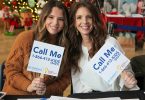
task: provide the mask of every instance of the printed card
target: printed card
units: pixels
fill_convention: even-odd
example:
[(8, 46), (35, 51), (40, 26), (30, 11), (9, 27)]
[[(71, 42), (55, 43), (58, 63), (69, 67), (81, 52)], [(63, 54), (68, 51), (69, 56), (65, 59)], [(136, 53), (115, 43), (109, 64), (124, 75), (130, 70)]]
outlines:
[[(114, 81), (126, 67), (129, 64), (130, 60), (116, 48), (112, 45), (108, 43), (105, 43), (103, 46), (94, 56), (85, 66), (84, 71), (82, 71), (82, 74), (81, 79), (88, 84), (92, 84), (94, 82), (97, 82), (97, 78), (94, 77), (97, 77), (98, 75), (102, 78), (109, 84), (112, 84)], [(95, 84), (98, 84), (96, 83), (94, 83), (94, 86), (95, 88)], [(90, 82), (91, 80), (91, 78), (93, 82)]]
[(27, 70), (30, 71), (34, 72), (41, 73), (54, 76), (57, 76), (58, 74), (62, 59), (64, 50), (64, 47), (62, 47), (50, 44), (37, 41), (34, 41), (33, 46), (32, 48), (30, 57)]

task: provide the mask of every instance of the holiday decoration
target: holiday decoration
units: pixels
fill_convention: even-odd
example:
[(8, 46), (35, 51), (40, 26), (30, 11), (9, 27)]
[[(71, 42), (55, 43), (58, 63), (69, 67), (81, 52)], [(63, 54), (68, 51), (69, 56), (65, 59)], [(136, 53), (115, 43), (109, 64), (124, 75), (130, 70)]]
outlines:
[(18, 28), (20, 25), (19, 26), (20, 20), (20, 16), (18, 12), (17, 11), (13, 11), (11, 14), (10, 27), (9, 32), (14, 33), (13, 30), (14, 32), (14, 28)]
[(32, 14), (32, 20), (37, 21), (39, 17), (37, 13), (37, 9), (40, 8), (40, 7), (36, 5), (36, 0), (4, 0), (4, 3), (3, 4), (9, 7), (11, 11), (15, 11), (14, 10), (18, 11), (19, 15), (21, 11), (21, 9), (26, 8), (26, 9), (30, 9)]
[(42, 8), (43, 8), (43, 6), (47, 3), (43, 0), (39, 0), (37, 4), (38, 5)]
[(33, 23), (31, 10), (26, 8), (25, 8), (21, 9), (20, 15), (21, 17), (21, 25), (24, 26), (25, 30), (26, 30), (30, 29)]
[(4, 22), (4, 32), (6, 32), (7, 31), (9, 27), (10, 17), (9, 7), (8, 6), (4, 6), (2, 10), (3, 10), (3, 14), (2, 19)]
[(6, 5), (3, 9), (4, 12), (3, 13), (4, 29), (5, 36), (6, 35), (14, 35), (15, 33), (14, 32), (14, 28), (20, 26), (18, 25), (19, 23), (19, 13), (15, 11), (11, 11), (13, 12), (9, 11), (9, 9)]
[(17, 1), (14, 0), (10, 3), (14, 6), (16, 6), (17, 5)]
[(40, 8), (39, 10), (38, 8), (37, 12), (40, 16), (42, 10)]
[(10, 0), (4, 0), (4, 8), (5, 6), (9, 7), (9, 10), (12, 10), (13, 8)]
[[(31, 10), (32, 20), (35, 22), (37, 22), (38, 19), (42, 9), (44, 6), (48, 1), (49, 0), (4, 0), (3, 5), (4, 3), (4, 5), (9, 7), (10, 11), (15, 11), (13, 10), (18, 11), (19, 15), (20, 14), (22, 9), (27, 8), (25, 9), (30, 9)], [(71, 2), (76, 0), (69, 0), (71, 1), (67, 0), (59, 0), (62, 1), (66, 6), (67, 7), (69, 8), (72, 3)]]
[(70, 8), (71, 4), (71, 2), (67, 2), (67, 1), (64, 3), (66, 7)]
[(36, 3), (35, 0), (28, 0), (28, 3), (31, 8), (33, 8), (34, 7)]

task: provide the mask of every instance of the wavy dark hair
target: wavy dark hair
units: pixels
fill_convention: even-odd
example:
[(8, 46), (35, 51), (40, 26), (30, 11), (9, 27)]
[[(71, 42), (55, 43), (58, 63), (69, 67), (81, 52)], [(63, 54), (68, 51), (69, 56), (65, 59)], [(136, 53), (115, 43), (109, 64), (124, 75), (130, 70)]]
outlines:
[[(47, 18), (50, 14), (53, 8), (53, 7), (57, 7), (61, 9), (63, 11), (64, 21), (64, 28), (58, 33), (56, 34), (58, 34), (56, 38), (56, 43), (53, 44), (65, 47), (64, 41), (68, 41), (66, 39), (66, 33), (68, 32), (69, 24), (69, 15), (68, 10), (61, 1), (53, 0), (49, 0), (45, 5), (42, 10), (41, 14), (35, 29), (34, 30), (34, 39), (40, 41), (47, 43), (51, 42), (50, 41), (49, 37), (49, 33), (46, 28), (45, 25), (46, 20)], [(65, 55), (67, 54), (65, 53), (64, 52), (64, 56), (63, 56), (61, 68), (59, 72), (62, 73), (64, 72), (62, 71), (66, 68), (64, 68), (64, 64), (66, 60), (64, 59), (67, 59)]]
[(88, 2), (77, 2), (73, 4), (70, 9), (70, 21), (71, 23), (69, 29), (69, 34), (68, 32), (67, 36), (69, 40), (70, 44), (68, 48), (68, 58), (69, 64), (67, 64), (75, 69), (75, 71), (79, 70), (78, 62), (81, 56), (82, 52), (82, 38), (79, 32), (78, 36), (77, 34), (77, 30), (75, 26), (75, 16), (77, 11), (80, 7), (84, 7), (88, 9), (92, 15), (93, 23), (93, 27), (94, 25), (93, 29), (89, 35), (90, 39), (92, 39), (93, 44), (92, 47), (91, 51), (88, 53), (93, 56), (103, 45), (104, 44), (108, 34), (106, 29), (103, 23), (103, 21), (101, 17), (101, 12), (100, 14), (99, 8), (97, 8), (92, 4)]
[(44, 23), (45, 23), (47, 18), (51, 12), (53, 7), (57, 7), (61, 9), (63, 11), (64, 19), (64, 26), (63, 30), (58, 33), (58, 41), (57, 45), (62, 45), (62, 43), (63, 39), (66, 39), (62, 37), (66, 36), (64, 35), (68, 32), (69, 22), (69, 16), (67, 8), (63, 5), (61, 1), (53, 0), (49, 0), (45, 5), (42, 10), (41, 15), (40, 13), (40, 17), (37, 24), (34, 32), (35, 34), (35, 39), (41, 41), (50, 43), (49, 42), (48, 37), (49, 33), (46, 28)]

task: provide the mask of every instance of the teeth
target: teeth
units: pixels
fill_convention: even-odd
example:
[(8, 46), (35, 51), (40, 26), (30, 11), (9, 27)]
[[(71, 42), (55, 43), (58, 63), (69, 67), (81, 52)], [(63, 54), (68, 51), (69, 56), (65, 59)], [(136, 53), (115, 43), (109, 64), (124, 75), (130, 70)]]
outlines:
[(56, 27), (50, 27), (54, 30), (56, 30), (58, 28)]
[(84, 26), (83, 25), (82, 29), (88, 29), (90, 27)]

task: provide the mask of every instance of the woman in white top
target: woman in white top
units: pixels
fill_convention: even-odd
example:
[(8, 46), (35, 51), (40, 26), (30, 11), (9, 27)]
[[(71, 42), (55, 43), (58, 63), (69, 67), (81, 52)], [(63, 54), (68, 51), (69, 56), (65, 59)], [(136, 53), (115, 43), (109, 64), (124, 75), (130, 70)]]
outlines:
[[(67, 36), (69, 40), (69, 47), (66, 46), (66, 50), (68, 51), (68, 59), (67, 63), (72, 69), (72, 74), (71, 72), (72, 77), (73, 93), (83, 93), (95, 91), (119, 91), (123, 90), (138, 89), (137, 85), (137, 82), (133, 74), (130, 66), (128, 66), (114, 82), (111, 86), (106, 82), (99, 76), (97, 76), (89, 70), (84, 70), (89, 66), (85, 66), (99, 49), (106, 43), (110, 43), (120, 50), (122, 52), (123, 52), (120, 46), (116, 40), (115, 38), (109, 36), (107, 33), (105, 26), (103, 26), (103, 23), (99, 15), (100, 15), (99, 11), (91, 4), (88, 2), (78, 2), (74, 4), (73, 4), (70, 10), (70, 20), (71, 24), (70, 27), (70, 31), (67, 35)], [(89, 78), (90, 81), (86, 81), (82, 79), (83, 75), (84, 75)], [(95, 84), (95, 87), (94, 87), (89, 84)], [(95, 78), (92, 76), (95, 75)]]

